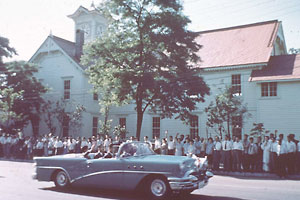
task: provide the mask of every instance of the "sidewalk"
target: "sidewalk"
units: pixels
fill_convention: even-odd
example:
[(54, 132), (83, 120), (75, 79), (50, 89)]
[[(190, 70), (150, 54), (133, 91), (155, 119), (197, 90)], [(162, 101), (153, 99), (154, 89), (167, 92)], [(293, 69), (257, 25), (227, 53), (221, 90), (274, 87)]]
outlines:
[[(254, 178), (252, 177), (259, 178), (276, 179), (282, 179), (280, 177), (273, 173), (256, 172), (250, 173), (252, 172), (235, 172), (217, 171), (213, 171), (214, 175), (228, 176), (248, 178)], [(283, 179), (300, 180), (300, 173), (292, 175), (287, 175), (287, 177)]]

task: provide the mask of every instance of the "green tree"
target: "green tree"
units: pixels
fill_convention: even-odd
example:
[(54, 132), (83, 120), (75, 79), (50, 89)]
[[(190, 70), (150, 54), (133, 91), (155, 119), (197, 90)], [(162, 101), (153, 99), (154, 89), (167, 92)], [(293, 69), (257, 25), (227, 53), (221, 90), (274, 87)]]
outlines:
[(253, 128), (249, 131), (251, 131), (250, 135), (258, 137), (264, 137), (266, 133), (267, 135), (269, 132), (269, 130), (267, 130), (264, 128), (264, 124), (262, 123), (253, 123)]
[[(51, 105), (52, 106), (48, 106), (48, 109), (45, 114), (49, 121), (51, 121), (51, 124), (54, 124), (53, 120), (55, 119), (58, 122), (59, 126), (59, 136), (63, 136), (63, 130), (64, 126), (65, 126), (69, 127), (69, 131), (72, 132), (72, 136), (78, 136), (79, 132), (83, 124), (82, 123), (82, 116), (84, 111), (86, 110), (84, 106), (81, 105), (74, 102), (67, 101), (63, 99), (50, 103)], [(47, 115), (51, 116), (50, 119)]]
[[(105, 86), (110, 86), (111, 100), (117, 105), (121, 105), (125, 103), (134, 103), (137, 114), (137, 120), (136, 137), (140, 140), (140, 136), (144, 113), (147, 109), (160, 114), (162, 118), (171, 117), (185, 121), (189, 121), (191, 115), (191, 111), (195, 110), (197, 103), (204, 101), (204, 96), (209, 94), (209, 89), (203, 80), (195, 66), (200, 60), (196, 53), (200, 49), (200, 45), (194, 41), (198, 34), (187, 30), (187, 26), (190, 22), (189, 18), (183, 14), (183, 7), (179, 0), (106, 0), (99, 7), (104, 16), (109, 20), (109, 24), (108, 29), (101, 39), (87, 45), (84, 49), (84, 54), (82, 58), (82, 64), (90, 66), (87, 71), (90, 78), (90, 82), (104, 93), (109, 89)], [(101, 87), (104, 83), (105, 87)]]
[(42, 106), (43, 118), (50, 132), (54, 134), (54, 136), (56, 132), (55, 119), (55, 114), (56, 114), (54, 110), (54, 106), (55, 104), (50, 100), (46, 101), (45, 101)]
[(4, 65), (3, 58), (4, 57), (12, 57), (12, 56), (17, 54), (15, 49), (9, 46), (9, 40), (6, 38), (0, 36), (0, 67)]
[[(2, 87), (0, 90), (0, 108), (1, 116), (0, 114), (1, 127), (5, 129), (9, 126), (9, 124), (13, 123), (15, 119), (19, 119), (20, 117), (12, 110), (15, 100), (15, 99), (20, 98), (21, 92), (21, 91), (18, 93), (14, 92), (14, 88), (8, 88)], [(0, 36), (0, 70), (5, 65), (2, 58), (7, 57), (5, 58), (11, 57), (16, 54), (16, 53), (15, 49), (9, 46), (9, 40), (6, 38)], [(1, 71), (0, 77), (0, 81), (1, 85), (5, 85), (5, 74)], [(7, 131), (9, 130), (4, 130)]]
[[(235, 95), (234, 90), (231, 88), (226, 88), (223, 92), (215, 97), (215, 98), (205, 110), (207, 114), (207, 125), (212, 128), (217, 127), (217, 131), (218, 130), (221, 137), (222, 139), (222, 132), (226, 130), (227, 134), (231, 135), (230, 127), (232, 126), (232, 118), (236, 116), (241, 116), (242, 120), (245, 116), (250, 116), (247, 109), (246, 105), (243, 104), (241, 97)], [(224, 127), (224, 124), (228, 125), (227, 126), (227, 131)]]
[(0, 90), (7, 88), (13, 88), (13, 92), (18, 93), (22, 91), (22, 97), (15, 99), (12, 109), (20, 118), (13, 124), (14, 128), (23, 129), (30, 121), (33, 128), (33, 134), (36, 135), (38, 134), (38, 126), (40, 119), (41, 110), (41, 106), (44, 102), (42, 95), (48, 90), (41, 84), (42, 83), (33, 76), (38, 70), (37, 66), (23, 61), (13, 62), (6, 63), (2, 66), (0, 68), (2, 72)]
[(0, 113), (1, 111), (0, 119), (2, 126), (2, 127), (5, 131), (9, 131), (8, 127), (12, 126), (15, 122), (21, 118), (23, 116), (18, 115), (17, 113), (13, 111), (13, 107), (16, 100), (17, 99), (22, 97), (22, 91), (18, 92), (19, 93), (14, 92), (13, 88), (6, 88), (0, 90)]
[(10, 89), (11, 96), (17, 96), (20, 98), (15, 98), (12, 105), (10, 101), (6, 103), (10, 104), (10, 112), (14, 112), (14, 115), (19, 117), (14, 118), (13, 122), (10, 122), (8, 127), (6, 127), (9, 132), (14, 129), (23, 129), (30, 121), (33, 128), (33, 132), (35, 135), (38, 134), (38, 127), (40, 112), (41, 104), (44, 102), (41, 96), (46, 92), (46, 88), (33, 76), (38, 70), (37, 66), (24, 62), (25, 61), (3, 63), (3, 57), (11, 57), (16, 53), (15, 49), (9, 46), (9, 42), (7, 38), (0, 37), (0, 69), (1, 73), (0, 80), (0, 90)]

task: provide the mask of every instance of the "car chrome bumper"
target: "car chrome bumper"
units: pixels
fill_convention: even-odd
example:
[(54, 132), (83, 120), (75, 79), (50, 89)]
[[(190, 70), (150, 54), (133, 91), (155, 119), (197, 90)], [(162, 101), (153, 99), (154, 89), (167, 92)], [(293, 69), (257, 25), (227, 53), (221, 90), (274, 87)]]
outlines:
[(205, 187), (208, 183), (209, 177), (210, 179), (213, 175), (214, 174), (208, 171), (207, 171), (205, 176), (203, 177), (205, 178), (199, 178), (195, 176), (191, 175), (189, 177), (179, 178), (169, 178), (169, 183), (171, 190), (175, 191), (178, 190), (192, 190), (199, 189)]

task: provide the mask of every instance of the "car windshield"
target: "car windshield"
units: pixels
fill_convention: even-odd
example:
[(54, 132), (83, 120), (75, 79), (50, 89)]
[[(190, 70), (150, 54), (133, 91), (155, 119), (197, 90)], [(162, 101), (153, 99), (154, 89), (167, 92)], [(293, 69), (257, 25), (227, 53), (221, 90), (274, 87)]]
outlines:
[(150, 148), (148, 143), (138, 142), (130, 142), (132, 143), (127, 143), (123, 145), (120, 147), (120, 151), (119, 153), (120, 157), (138, 156), (148, 155), (155, 154), (151, 148)]

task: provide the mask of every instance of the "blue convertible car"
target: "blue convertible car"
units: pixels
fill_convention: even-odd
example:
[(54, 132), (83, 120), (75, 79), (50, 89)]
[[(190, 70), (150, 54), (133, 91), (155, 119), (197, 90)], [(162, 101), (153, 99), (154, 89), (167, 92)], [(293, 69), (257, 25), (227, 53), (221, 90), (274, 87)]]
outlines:
[(60, 188), (64, 188), (70, 186), (79, 186), (98, 187), (106, 189), (131, 190), (137, 189), (143, 190), (154, 199), (164, 199), (173, 192), (178, 193), (190, 193), (195, 190), (203, 187), (208, 183), (208, 179), (214, 175), (206, 169), (207, 165), (205, 160), (195, 159), (184, 156), (178, 156), (158, 155), (153, 152), (148, 143), (138, 142), (130, 142), (121, 144), (118, 152), (114, 158), (106, 158), (90, 159), (86, 158), (81, 154), (70, 154), (58, 156), (46, 157), (35, 157), (35, 171), (33, 178), (39, 181), (54, 181), (55, 185)]

